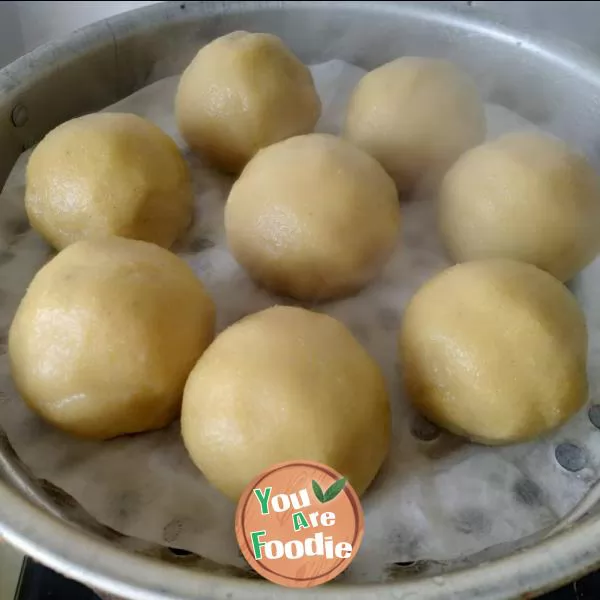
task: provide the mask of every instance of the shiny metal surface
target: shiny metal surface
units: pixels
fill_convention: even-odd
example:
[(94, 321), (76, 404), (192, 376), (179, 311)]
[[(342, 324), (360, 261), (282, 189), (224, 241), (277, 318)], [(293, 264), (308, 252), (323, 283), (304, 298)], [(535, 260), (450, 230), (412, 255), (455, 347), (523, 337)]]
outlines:
[[(501, 104), (541, 126), (551, 122), (555, 131), (600, 162), (600, 144), (595, 132), (600, 130), (600, 63), (594, 53), (600, 49), (596, 36), (600, 13), (598, 3), (468, 2), (395, 3), (391, 2), (170, 2), (127, 13), (81, 30), (67, 39), (46, 45), (0, 71), (0, 181), (4, 180), (21, 151), (35, 143), (53, 126), (78, 114), (103, 107), (158, 78), (180, 71), (197, 47), (223, 33), (240, 28), (272, 32), (284, 38), (306, 63), (338, 58), (369, 68), (403, 54), (444, 56), (459, 63), (472, 74), (488, 100)], [(139, 599), (167, 599), (300, 597), (301, 592), (286, 590), (201, 558), (179, 563), (163, 549), (128, 539), (96, 522), (70, 496), (30, 474), (12, 450), (7, 438), (0, 436), (0, 533), (16, 546), (60, 572), (118, 596)], [(518, 551), (498, 559), (486, 554), (477, 565), (451, 564), (438, 574), (415, 576), (386, 584), (350, 587), (341, 581), (312, 591), (314, 597), (356, 599), (377, 595), (383, 598), (431, 600), (503, 599), (550, 589), (595, 567), (600, 560), (600, 518), (595, 497), (573, 517), (571, 526), (558, 528), (552, 537)]]

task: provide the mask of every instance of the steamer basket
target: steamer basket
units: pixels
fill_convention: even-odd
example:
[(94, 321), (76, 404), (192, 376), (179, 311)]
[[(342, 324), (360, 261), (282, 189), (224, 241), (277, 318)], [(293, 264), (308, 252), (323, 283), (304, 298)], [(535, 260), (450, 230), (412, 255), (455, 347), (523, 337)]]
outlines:
[[(600, 8), (597, 3), (469, 2), (385, 3), (369, 2), (166, 2), (115, 17), (81, 30), (61, 41), (48, 44), (0, 71), (0, 181), (4, 181), (20, 153), (34, 144), (50, 129), (73, 116), (102, 108), (157, 79), (181, 71), (197, 47), (222, 34), (238, 29), (270, 32), (281, 36), (307, 64), (339, 58), (368, 69), (401, 55), (443, 56), (459, 63), (473, 75), (487, 100), (503, 105), (537, 124), (557, 115), (569, 127), (560, 135), (584, 149), (598, 162), (600, 148), (594, 132), (600, 130), (600, 65), (591, 53), (570, 42), (523, 33), (533, 25), (590, 46), (596, 42)], [(29, 472), (13, 451), (0, 426), (0, 534), (23, 551), (60, 572), (96, 588), (124, 598), (189, 600), (231, 598), (247, 600), (280, 597), (306, 597), (306, 593), (279, 588), (234, 568), (223, 567), (201, 557), (178, 557), (163, 548), (148, 548), (99, 524), (65, 493)], [(532, 596), (582, 575), (600, 563), (600, 516), (591, 495), (569, 525), (539, 543), (523, 541), (519, 550), (498, 548), (475, 559), (446, 565), (438, 574), (409, 574), (404, 578), (386, 584), (351, 586), (341, 581), (310, 591), (316, 597), (356, 600), (369, 597), (429, 600), (499, 599)]]

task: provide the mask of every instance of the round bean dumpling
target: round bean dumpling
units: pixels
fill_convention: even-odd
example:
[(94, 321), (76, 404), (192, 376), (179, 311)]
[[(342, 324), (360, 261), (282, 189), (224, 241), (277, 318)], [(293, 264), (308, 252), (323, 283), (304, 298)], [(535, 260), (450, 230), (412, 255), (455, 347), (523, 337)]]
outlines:
[(400, 211), (396, 188), (392, 180), (372, 157), (343, 139), (328, 134), (310, 134), (292, 138), (271, 146), (258, 153), (247, 166), (232, 188), (225, 210), (225, 224), (228, 242), (234, 256), (256, 281), (274, 292), (303, 300), (324, 300), (356, 292), (379, 272), (396, 245), (400, 226)]
[(449, 61), (415, 57), (403, 57), (383, 65), (366, 74), (359, 82), (351, 95), (346, 116), (344, 135), (353, 142), (376, 158), (394, 179), (401, 190), (408, 190), (430, 173), (436, 173), (450, 164), (467, 149), (482, 142), (485, 136), (485, 119), (483, 103), (473, 81)]
[(441, 234), (449, 253), (457, 262), (493, 258), (509, 258), (533, 264), (565, 282), (595, 258), (600, 249), (600, 181), (585, 157), (573, 151), (562, 141), (543, 133), (527, 132), (509, 134), (470, 150), (455, 163), (445, 176), (440, 189), (439, 216)]
[(279, 38), (271, 34), (236, 31), (215, 40), (202, 48), (182, 75), (176, 95), (175, 112), (179, 130), (190, 147), (204, 156), (221, 169), (231, 172), (239, 172), (255, 153), (262, 148), (292, 136), (312, 132), (320, 116), (321, 106), (310, 71), (283, 43)]
[(404, 314), (399, 340), (400, 361), (408, 395), (418, 410), (433, 422), (459, 435), (491, 445), (531, 440), (561, 425), (583, 406), (587, 398), (586, 359), (587, 355), (587, 334), (584, 316), (573, 296), (558, 280), (535, 266), (510, 260), (499, 259), (464, 263), (447, 269), (426, 283), (413, 297)]
[(182, 434), (185, 445), (193, 461), (213, 485), (233, 500), (238, 498), (247, 484), (263, 470), (278, 462), (300, 459), (319, 461), (347, 476), (359, 495), (365, 490), (377, 473), (388, 450), (390, 435), (390, 411), (384, 378), (379, 367), (342, 324), (329, 316), (294, 307), (278, 306), (249, 316), (235, 323), (218, 336), (193, 369), (185, 386), (182, 410)]
[(168, 248), (190, 223), (192, 214), (193, 190), (189, 170), (174, 141), (156, 125), (134, 114), (118, 113), (96, 113), (73, 119), (60, 125), (46, 135), (32, 153), (27, 166), (25, 204), (30, 223), (53, 247), (60, 249), (79, 240), (112, 235), (152, 242)]
[(101, 439), (163, 427), (178, 415), (186, 379), (194, 364), (213, 338), (215, 316), (213, 303), (192, 270), (177, 256), (153, 244), (116, 237), (80, 241), (63, 250), (36, 274), (15, 315), (9, 334), (9, 352), (13, 379), (19, 392), (29, 407), (55, 426), (78, 436)]

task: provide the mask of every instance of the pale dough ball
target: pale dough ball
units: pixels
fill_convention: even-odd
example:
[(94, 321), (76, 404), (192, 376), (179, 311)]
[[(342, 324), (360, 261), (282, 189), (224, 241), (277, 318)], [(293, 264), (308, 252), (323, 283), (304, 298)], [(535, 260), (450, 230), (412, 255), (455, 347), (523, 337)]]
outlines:
[(292, 138), (264, 149), (249, 163), (231, 190), (225, 210), (225, 223), (228, 242), (234, 256), (256, 281), (275, 292), (299, 299), (329, 299), (357, 291), (378, 273), (396, 245), (400, 224), (400, 212), (396, 189), (392, 180), (372, 157), (342, 139), (327, 134), (311, 134)]
[(143, 240), (169, 247), (191, 221), (193, 194), (189, 170), (174, 141), (157, 126), (136, 115), (120, 113), (98, 113), (77, 118), (60, 125), (45, 136), (32, 153), (27, 167), (25, 205), (31, 225), (55, 248), (61, 249), (78, 240), (111, 235)]
[(258, 150), (271, 144), (295, 135), (311, 132), (320, 117), (321, 105), (309, 70), (275, 35), (238, 31), (219, 38), (202, 48), (182, 75), (176, 95), (175, 112), (180, 132), (190, 147), (205, 156), (215, 165), (227, 171), (238, 172)]
[(367, 74), (361, 79), (352, 94), (348, 107), (345, 125), (345, 136), (377, 159), (396, 181), (400, 189), (405, 190), (413, 186), (427, 174), (437, 172), (450, 164), (467, 149), (482, 142), (485, 136), (484, 106), (475, 85), (467, 75), (448, 61), (414, 57), (404, 57), (383, 65)]
[(80, 436), (101, 439), (163, 427), (178, 414), (186, 379), (194, 364), (212, 339), (215, 319), (213, 303), (191, 269), (177, 256), (153, 244), (109, 236), (101, 240), (81, 241), (62, 251), (37, 273), (19, 307), (10, 330), (9, 349), (13, 380), (24, 401), (42, 417), (59, 428)]
[(417, 409), (433, 422), (457, 434), (488, 444), (500, 444), (530, 440), (561, 425), (583, 406), (587, 398), (586, 362), (587, 336), (584, 317), (574, 298), (562, 284), (550, 275), (529, 264), (499, 259), (456, 265), (433, 278), (418, 291), (405, 311), (399, 341), (400, 359), (407, 392)]
[(473, 149), (461, 157), (445, 176), (440, 189), (439, 220), (442, 237), (452, 258), (458, 262), (469, 260), (493, 258), (510, 258), (533, 264), (563, 281), (570, 279), (593, 259), (600, 249), (600, 184), (594, 170), (582, 155), (576, 153), (560, 140), (541, 133), (528, 132), (509, 134)]
[(195, 366), (186, 384), (182, 410), (182, 434), (185, 445), (193, 461), (212, 484), (235, 501), (249, 482), (262, 471), (278, 462), (301, 459), (317, 461), (329, 466), (346, 476), (359, 494), (365, 490), (377, 473), (388, 450), (390, 435), (390, 414), (385, 382), (379, 367), (342, 324), (329, 316), (294, 307), (274, 307), (242, 319), (221, 333)]

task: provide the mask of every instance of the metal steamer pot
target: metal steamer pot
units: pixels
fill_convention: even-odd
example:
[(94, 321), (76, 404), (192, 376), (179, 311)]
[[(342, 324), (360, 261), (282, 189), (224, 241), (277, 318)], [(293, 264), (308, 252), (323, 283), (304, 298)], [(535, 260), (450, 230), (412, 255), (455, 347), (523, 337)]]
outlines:
[[(54, 126), (79, 114), (97, 110), (156, 80), (181, 71), (198, 47), (220, 35), (237, 29), (270, 32), (282, 37), (306, 64), (339, 58), (368, 69), (402, 55), (443, 56), (460, 64), (473, 75), (487, 100), (506, 106), (537, 124), (552, 115), (569, 125), (563, 136), (597, 156), (600, 151), (593, 134), (600, 126), (600, 66), (593, 54), (572, 43), (523, 33), (530, 26), (542, 25), (565, 38), (579, 32), (582, 44), (593, 45), (600, 9), (596, 3), (460, 2), (166, 2), (108, 19), (42, 47), (0, 71), (0, 181), (4, 181), (20, 153), (37, 142)], [(136, 551), (136, 543), (94, 521), (71, 497), (28, 471), (3, 435), (0, 422), (0, 534), (23, 551), (60, 572), (106, 592), (131, 599), (191, 599), (210, 598), (262, 599), (272, 597), (306, 597), (306, 592), (284, 589), (199, 557), (178, 559), (163, 549)], [(436, 575), (415, 575), (389, 583), (351, 586), (340, 581), (310, 591), (313, 596), (356, 600), (370, 597), (429, 600), (500, 599), (543, 592), (593, 569), (600, 561), (600, 513), (592, 507), (582, 517), (541, 542), (526, 544), (514, 553), (473, 565), (458, 562)]]

